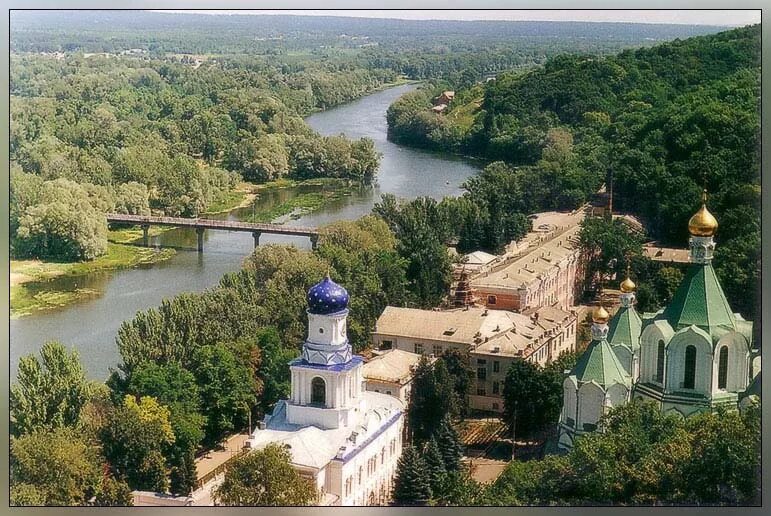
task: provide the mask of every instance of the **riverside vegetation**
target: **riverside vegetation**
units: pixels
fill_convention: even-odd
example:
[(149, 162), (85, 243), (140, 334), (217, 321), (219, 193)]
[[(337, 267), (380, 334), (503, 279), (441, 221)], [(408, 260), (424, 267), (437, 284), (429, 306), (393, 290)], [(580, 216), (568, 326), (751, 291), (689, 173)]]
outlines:
[[(687, 241), (685, 221), (698, 206), (701, 188), (709, 190), (709, 206), (721, 223), (714, 265), (732, 307), (751, 318), (758, 314), (760, 249), (760, 25), (706, 35), (599, 58), (585, 54), (562, 55), (533, 70), (501, 73), (492, 81), (459, 88), (445, 115), (430, 112), (431, 98), (454, 83), (442, 81), (402, 97), (388, 109), (389, 137), (398, 143), (474, 155), (493, 161), (481, 174), (509, 192), (504, 211), (511, 216), (552, 209), (574, 209), (590, 198), (604, 182), (613, 185), (613, 209), (639, 215), (652, 237), (665, 245), (680, 247)], [(639, 244), (632, 264), (635, 275), (647, 280), (651, 266), (639, 258)], [(500, 241), (489, 239), (479, 242), (490, 251), (500, 247)], [(625, 260), (622, 255), (609, 272), (622, 272)]]
[[(16, 505), (126, 505), (133, 489), (188, 494), (196, 483), (195, 457), (263, 413), (289, 394), (288, 360), (298, 355), (306, 330), (305, 291), (327, 272), (347, 288), (351, 296), (348, 335), (356, 352), (366, 347), (377, 317), (387, 305), (429, 308), (437, 305), (448, 291), (451, 275), (446, 243), (449, 238), (493, 249), (525, 229), (526, 214), (541, 207), (532, 199), (550, 199), (558, 176), (578, 190), (551, 202), (572, 204), (603, 182), (585, 171), (555, 173), (538, 181), (539, 161), (518, 170), (508, 163), (496, 163), (467, 185), (467, 194), (456, 200), (439, 202), (424, 198), (406, 204), (386, 196), (369, 217), (323, 227), (317, 250), (303, 252), (293, 247), (269, 245), (255, 249), (240, 271), (226, 274), (217, 286), (203, 293), (183, 293), (123, 323), (116, 339), (122, 359), (105, 384), (87, 381), (77, 356), (56, 342), (43, 345), (39, 356), (22, 357), (11, 391), (11, 504)], [(737, 504), (752, 501), (757, 489), (760, 434), (757, 406), (741, 414), (703, 416), (683, 422), (633, 404), (607, 414), (607, 432), (580, 439), (570, 455), (526, 462), (512, 461), (503, 476), (490, 487), (476, 484), (462, 464), (453, 419), (464, 416), (463, 397), (469, 371), (456, 358), (444, 356), (436, 369), (422, 367), (416, 383), (422, 386), (407, 417), (417, 431), (398, 466), (397, 502), (460, 505), (492, 504), (691, 503)], [(155, 140), (143, 140), (152, 156), (175, 166), (161, 167), (158, 182), (147, 164), (148, 184), (137, 180), (130, 190), (147, 191), (147, 208), (182, 211), (204, 209), (212, 200), (203, 192), (222, 191), (243, 172), (221, 169), (226, 149), (238, 146), (238, 141), (189, 138), (200, 126), (191, 122), (199, 108), (207, 108), (215, 119), (229, 81), (244, 75), (283, 92), (294, 91), (248, 69), (273, 70), (281, 60), (280, 79), (290, 81), (298, 45), (297, 39), (255, 43), (260, 49), (275, 48), (270, 58), (238, 57), (244, 69), (219, 56), (204, 75), (192, 73), (203, 67), (158, 56), (179, 46), (177, 33), (159, 31), (147, 59), (71, 56), (77, 64), (27, 55), (28, 64), (41, 58), (40, 69), (101, 66), (122, 71), (114, 76), (72, 74), (59, 96), (86, 82), (73, 106), (99, 93), (102, 84), (139, 76), (136, 86), (123, 87), (126, 103), (111, 104), (120, 128), (151, 127)], [(59, 176), (68, 167), (44, 168), (49, 159), (40, 159), (41, 169), (16, 171), (18, 200), (41, 190), (57, 191), (74, 206), (103, 205), (109, 194), (118, 196), (117, 185)], [(507, 405), (515, 404), (532, 418), (517, 423), (518, 434), (532, 432), (556, 422), (555, 397), (518, 399), (515, 386), (528, 374), (530, 383), (553, 389), (560, 364), (544, 370), (533, 368), (511, 376)], [(252, 476), (261, 485), (274, 485), (277, 477), (245, 459), (239, 462), (218, 497), (227, 505), (257, 500), (260, 486), (243, 489), (243, 477)], [(622, 226), (598, 220), (585, 226), (584, 244), (614, 257), (637, 245)], [(602, 165), (602, 156), (577, 151), (564, 132), (552, 132), (545, 158), (558, 170), (584, 160)], [(264, 503), (303, 504), (312, 496), (289, 472), (286, 455), (269, 449), (264, 456), (287, 481), (286, 490)], [(262, 132), (244, 137), (290, 140), (295, 133), (272, 131), (282, 119), (304, 123), (286, 103), (275, 114), (237, 122), (256, 125)], [(58, 31), (47, 44), (44, 30), (32, 28), (18, 43), (27, 49), (51, 51), (50, 44), (66, 46), (73, 36)], [(151, 99), (154, 85), (183, 105), (178, 118), (165, 119), (162, 99), (151, 100), (154, 116), (145, 118), (144, 95)], [(86, 237), (79, 253), (98, 250), (102, 229), (86, 216), (76, 227)], [(38, 210), (54, 221), (60, 212), (35, 203), (15, 208), (20, 228)], [(356, 48), (363, 59), (395, 58), (397, 47), (385, 45), (391, 56), (344, 39), (343, 49)], [(412, 73), (441, 74), (431, 61), (403, 55), (399, 66), (416, 66)], [(12, 65), (12, 84), (34, 80), (36, 67)], [(31, 230), (23, 235), (20, 248), (38, 239), (48, 251), (60, 245)], [(77, 112), (63, 106), (72, 123), (55, 122), (63, 134), (78, 127)], [(125, 44), (138, 36), (118, 34), (89, 45)], [(351, 57), (337, 47), (320, 51), (335, 64)], [(44, 140), (30, 137), (13, 151), (17, 158)], [(224, 30), (215, 37), (217, 45), (244, 45)], [(311, 153), (310, 144), (298, 162), (315, 164), (327, 162)], [(439, 53), (449, 78), (457, 58)], [(159, 76), (134, 70), (157, 60)], [(408, 47), (420, 38), (399, 33), (395, 39)], [(557, 58), (543, 69), (553, 71), (569, 58)], [(43, 126), (57, 118), (29, 116)], [(752, 86), (729, 99), (750, 98)], [(187, 171), (195, 181), (177, 177), (176, 170)], [(18, 93), (17, 107), (32, 102)], [(188, 95), (201, 105), (184, 107)], [(471, 50), (456, 62), (473, 61)], [(206, 89), (205, 84), (220, 80), (219, 88)], [(544, 107), (537, 102), (529, 108), (537, 114)], [(329, 145), (348, 148), (341, 138)], [(128, 156), (141, 164), (141, 151)], [(684, 104), (682, 116), (688, 119), (690, 104)], [(711, 95), (707, 86), (693, 95)]]

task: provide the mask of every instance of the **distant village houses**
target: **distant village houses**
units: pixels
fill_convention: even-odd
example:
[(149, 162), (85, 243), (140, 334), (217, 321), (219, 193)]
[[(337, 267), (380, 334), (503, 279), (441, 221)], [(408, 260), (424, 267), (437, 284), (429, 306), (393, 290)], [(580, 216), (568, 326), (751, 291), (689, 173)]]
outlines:
[(443, 113), (447, 108), (454, 98), (456, 92), (452, 91), (444, 91), (437, 97), (433, 100), (433, 104), (432, 111), (436, 113)]

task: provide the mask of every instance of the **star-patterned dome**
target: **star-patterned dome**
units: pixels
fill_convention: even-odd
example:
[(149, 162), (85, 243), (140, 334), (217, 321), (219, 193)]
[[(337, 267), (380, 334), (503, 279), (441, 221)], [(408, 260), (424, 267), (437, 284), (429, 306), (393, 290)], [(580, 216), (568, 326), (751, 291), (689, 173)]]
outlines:
[(332, 314), (346, 309), (349, 301), (349, 296), (346, 289), (332, 281), (328, 275), (321, 282), (310, 288), (307, 294), (307, 299), (309, 311), (314, 314)]

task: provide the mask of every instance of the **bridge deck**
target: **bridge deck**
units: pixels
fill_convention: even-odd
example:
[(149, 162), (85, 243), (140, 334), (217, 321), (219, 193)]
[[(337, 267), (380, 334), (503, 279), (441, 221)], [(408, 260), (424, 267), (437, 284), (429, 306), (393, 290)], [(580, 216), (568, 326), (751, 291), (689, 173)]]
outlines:
[(201, 228), (206, 229), (251, 232), (305, 236), (315, 236), (320, 233), (316, 228), (262, 223), (252, 223), (236, 221), (195, 218), (165, 217), (117, 214), (107, 214), (107, 222), (168, 226)]

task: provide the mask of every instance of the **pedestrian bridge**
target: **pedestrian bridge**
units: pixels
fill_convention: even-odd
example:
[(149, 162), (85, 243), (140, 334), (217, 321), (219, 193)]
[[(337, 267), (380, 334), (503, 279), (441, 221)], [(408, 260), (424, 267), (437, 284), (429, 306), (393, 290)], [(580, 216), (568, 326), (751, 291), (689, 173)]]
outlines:
[(145, 246), (149, 246), (149, 226), (195, 227), (198, 237), (198, 251), (203, 252), (203, 234), (205, 230), (217, 230), (247, 232), (252, 233), (255, 247), (259, 245), (260, 234), (280, 234), (294, 236), (308, 236), (315, 250), (318, 240), (319, 232), (316, 228), (263, 223), (252, 223), (236, 221), (194, 218), (148, 216), (119, 214), (109, 213), (107, 217), (107, 223), (118, 223), (138, 225), (143, 228), (143, 242)]

